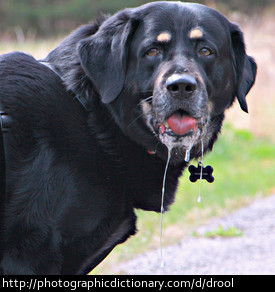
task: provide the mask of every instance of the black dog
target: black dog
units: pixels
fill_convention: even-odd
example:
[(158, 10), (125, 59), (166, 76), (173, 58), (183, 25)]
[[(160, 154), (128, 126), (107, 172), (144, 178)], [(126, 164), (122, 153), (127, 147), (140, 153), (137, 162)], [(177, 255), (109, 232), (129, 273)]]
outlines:
[(190, 152), (191, 159), (201, 156), (201, 140), (206, 151), (211, 150), (221, 128), (225, 110), (231, 105), (236, 96), (242, 109), (247, 112), (246, 95), (255, 81), (256, 65), (252, 58), (246, 55), (242, 32), (217, 11), (201, 5), (176, 2), (156, 2), (133, 9), (126, 9), (113, 16), (79, 28), (67, 38), (40, 63), (24, 53), (11, 53), (0, 57), (0, 95), (1, 109), (10, 117), (9, 132), (5, 137), (7, 187), (6, 195), (1, 194), (1, 269), (4, 274), (73, 274), (86, 273), (96, 266), (116, 245), (123, 242), (136, 232), (134, 208), (139, 208), (159, 212), (161, 204), (161, 189), (168, 147), (172, 154), (167, 177), (164, 210), (173, 202), (178, 180), (187, 163), (185, 159), (186, 152)]

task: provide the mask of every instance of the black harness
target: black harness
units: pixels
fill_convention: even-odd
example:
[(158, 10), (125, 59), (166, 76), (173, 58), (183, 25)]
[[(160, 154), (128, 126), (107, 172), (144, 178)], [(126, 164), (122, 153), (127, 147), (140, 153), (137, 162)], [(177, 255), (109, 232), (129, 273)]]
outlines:
[[(73, 93), (74, 96), (76, 100), (80, 101), (79, 102), (87, 112), (91, 111), (91, 109), (92, 105), (90, 101), (84, 97), (78, 94)], [(46, 61), (40, 60), (39, 63), (49, 68), (53, 72), (62, 80), (63, 80), (61, 75), (50, 63)]]
[[(6, 135), (10, 132), (12, 119), (10, 115), (5, 111), (4, 111), (3, 107), (0, 102), (0, 158), (0, 194), (3, 194), (3, 198), (5, 198), (7, 193), (7, 173), (8, 155), (7, 139)], [(90, 111), (91, 106), (87, 100), (80, 96), (76, 95), (74, 99), (78, 100), (83, 107), (86, 111)], [(52, 70), (58, 77), (62, 79), (61, 77), (48, 62), (40, 61), (38, 62)]]
[(0, 191), (5, 197), (6, 191), (7, 193), (6, 176), (7, 156), (7, 142), (6, 135), (9, 133), (11, 121), (11, 118), (7, 113), (0, 109), (0, 137)]

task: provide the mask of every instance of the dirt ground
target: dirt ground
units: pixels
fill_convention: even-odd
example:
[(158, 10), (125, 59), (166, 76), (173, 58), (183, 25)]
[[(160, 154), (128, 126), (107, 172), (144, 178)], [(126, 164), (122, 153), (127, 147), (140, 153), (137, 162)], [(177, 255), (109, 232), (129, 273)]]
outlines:
[(163, 258), (165, 262), (164, 268), (160, 268), (160, 249), (140, 255), (133, 260), (119, 265), (115, 272), (119, 274), (137, 275), (158, 275), (162, 274), (169, 275), (258, 275), (275, 275), (275, 194), (264, 199), (259, 200), (246, 207), (241, 209), (230, 215), (219, 219), (214, 219), (207, 225), (198, 228), (197, 233), (203, 235), (207, 231), (214, 230), (221, 226), (225, 230), (231, 227), (237, 228), (242, 231), (243, 235), (232, 237), (216, 237), (206, 238), (205, 236), (197, 237), (189, 237), (182, 240), (179, 244), (167, 247), (163, 249)]

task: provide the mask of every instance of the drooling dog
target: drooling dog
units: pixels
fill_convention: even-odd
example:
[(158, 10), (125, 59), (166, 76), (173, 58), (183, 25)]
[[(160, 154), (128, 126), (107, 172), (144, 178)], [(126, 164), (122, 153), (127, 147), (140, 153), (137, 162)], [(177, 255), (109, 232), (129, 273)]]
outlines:
[(201, 142), (205, 152), (210, 151), (220, 132), (225, 111), (237, 99), (242, 109), (247, 112), (246, 96), (255, 81), (256, 65), (252, 57), (246, 54), (243, 35), (239, 27), (215, 10), (202, 5), (177, 2), (153, 2), (137, 8), (125, 9), (110, 17), (102, 17), (93, 23), (80, 27), (69, 36), (43, 60), (39, 61), (22, 53), (10, 53), (0, 57), (0, 97), (1, 111), (10, 117), (9, 133), (5, 134), (6, 174), (6, 192), (1, 195), (1, 269), (3, 274), (86, 274), (105, 258), (115, 246), (136, 233), (135, 208), (160, 212), (162, 181), (168, 150), (172, 151), (167, 175), (164, 209), (168, 209), (174, 198), (179, 178), (188, 164), (185, 157), (188, 150), (191, 159), (201, 157)]

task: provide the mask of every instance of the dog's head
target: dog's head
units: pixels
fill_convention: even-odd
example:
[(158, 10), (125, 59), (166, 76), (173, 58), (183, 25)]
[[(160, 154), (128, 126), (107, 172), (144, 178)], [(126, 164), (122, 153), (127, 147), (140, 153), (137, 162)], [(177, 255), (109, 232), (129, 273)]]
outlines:
[(207, 147), (211, 147), (219, 130), (225, 109), (231, 105), (236, 96), (242, 109), (247, 112), (246, 95), (255, 81), (256, 65), (253, 59), (246, 55), (242, 32), (237, 25), (230, 22), (222, 15), (216, 11), (203, 5), (174, 2), (155, 2), (133, 9), (126, 9), (107, 19), (101, 26), (96, 34), (80, 42), (78, 49), (82, 67), (93, 83), (102, 99), (125, 134), (148, 149), (161, 148), (164, 144), (169, 148), (173, 148), (178, 156), (177, 160), (182, 162), (184, 152), (188, 149), (193, 149), (192, 156), (199, 155), (201, 139)]

